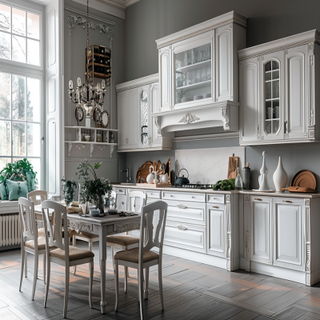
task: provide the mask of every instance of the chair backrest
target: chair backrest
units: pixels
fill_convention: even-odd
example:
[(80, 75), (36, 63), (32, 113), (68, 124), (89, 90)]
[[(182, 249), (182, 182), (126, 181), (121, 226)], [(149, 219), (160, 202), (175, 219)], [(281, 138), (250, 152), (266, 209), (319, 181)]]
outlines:
[(128, 194), (128, 210), (133, 212), (140, 213), (141, 211), (141, 209), (146, 203), (147, 196), (145, 195), (147, 194), (142, 191), (138, 191), (134, 190), (135, 191), (130, 191)]
[[(143, 252), (149, 251), (154, 247), (159, 247), (159, 256), (162, 257), (163, 241), (166, 221), (167, 211), (167, 203), (163, 201), (157, 201), (150, 204), (146, 205), (141, 208), (140, 234), (139, 251), (139, 261), (142, 261)], [(157, 210), (158, 212), (158, 218), (154, 220), (154, 215)], [(157, 219), (157, 224), (153, 226), (153, 224)]]
[[(69, 254), (69, 244), (68, 237), (67, 220), (66, 207), (61, 204), (51, 200), (46, 200), (41, 204), (42, 210), (42, 214), (44, 222), (44, 227), (46, 231), (45, 233), (46, 241), (46, 247), (48, 248), (54, 246), (61, 249), (65, 251), (66, 256), (70, 255)], [(50, 215), (54, 212), (55, 218), (55, 225), (53, 225), (50, 219)], [(62, 226), (65, 226), (64, 237), (62, 237)]]
[(29, 192), (27, 195), (27, 199), (33, 202), (34, 202), (35, 206), (36, 204), (40, 204), (44, 201), (47, 200), (47, 191), (43, 190), (36, 190)]
[[(34, 210), (34, 203), (25, 198), (21, 197), (18, 200), (18, 205), (19, 213), (21, 224), (21, 234), (23, 238), (23, 243), (27, 240), (33, 240), (37, 241), (38, 235), (38, 231)], [(36, 245), (35, 248), (37, 247)]]
[[(110, 202), (110, 206), (112, 209), (116, 209), (117, 205), (117, 194), (113, 189), (110, 194), (110, 200), (113, 200), (111, 201)], [(111, 207), (112, 206), (114, 207)]]

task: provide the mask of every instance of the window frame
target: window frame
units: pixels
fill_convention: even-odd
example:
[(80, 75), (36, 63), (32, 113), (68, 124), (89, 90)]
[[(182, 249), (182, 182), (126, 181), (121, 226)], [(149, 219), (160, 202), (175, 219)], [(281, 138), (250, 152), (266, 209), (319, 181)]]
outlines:
[[(45, 44), (44, 36), (45, 32), (45, 8), (43, 5), (37, 4), (27, 0), (22, 1), (20, 0), (13, 0), (9, 1), (5, 0), (0, 0), (1, 4), (25, 11), (27, 16), (28, 12), (40, 15), (39, 16), (39, 30), (40, 52), (39, 51), (40, 62), (40, 66), (29, 64), (26, 62), (19, 62), (0, 58), (0, 72), (24, 77), (34, 78), (40, 80), (40, 138), (42, 142), (45, 131), (46, 118), (45, 95), (45, 50), (44, 52)], [(45, 178), (46, 174), (45, 167), (45, 148), (43, 143), (40, 143), (40, 153), (39, 157), (32, 156), (28, 157), (13, 156), (12, 138), (12, 134), (11, 135), (11, 152), (10, 156), (0, 156), (0, 158), (11, 158), (11, 162), (14, 159), (22, 159), (26, 157), (29, 159), (40, 159), (40, 178), (38, 182), (39, 188), (44, 188), (45, 184)], [(12, 124), (16, 120), (12, 119), (12, 110), (11, 112), (10, 119), (4, 119), (11, 122), (11, 133), (12, 133)], [(27, 118), (23, 122), (27, 124), (30, 123), (35, 123), (32, 121), (28, 122)], [(27, 143), (26, 145), (26, 155), (27, 153)], [(13, 34), (11, 30), (9, 34)], [(27, 39), (27, 33), (25, 38)], [(12, 16), (12, 9), (11, 14)]]

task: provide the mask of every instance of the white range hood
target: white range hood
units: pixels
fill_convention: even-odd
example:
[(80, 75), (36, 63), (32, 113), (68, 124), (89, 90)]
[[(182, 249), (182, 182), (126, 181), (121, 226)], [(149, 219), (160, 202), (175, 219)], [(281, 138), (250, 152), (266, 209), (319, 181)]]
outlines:
[(221, 128), (221, 132), (238, 131), (238, 110), (239, 104), (231, 101), (222, 101), (224, 102), (209, 103), (209, 104), (186, 108), (172, 110), (168, 112), (161, 112), (153, 115), (154, 121), (158, 128), (158, 133), (161, 133), (163, 137), (173, 132), (182, 131), (186, 131), (198, 129), (217, 128)]

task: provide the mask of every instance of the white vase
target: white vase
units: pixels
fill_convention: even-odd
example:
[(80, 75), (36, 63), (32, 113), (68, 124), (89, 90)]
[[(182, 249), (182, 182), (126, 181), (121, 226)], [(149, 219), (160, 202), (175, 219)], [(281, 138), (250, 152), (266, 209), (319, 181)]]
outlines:
[(281, 192), (281, 188), (285, 188), (287, 183), (288, 177), (287, 173), (286, 172), (283, 167), (282, 163), (282, 159), (283, 158), (279, 157), (278, 165), (273, 175), (273, 179), (275, 187), (277, 192)]
[(262, 164), (260, 171), (260, 175), (258, 179), (259, 185), (259, 191), (269, 191), (270, 189), (268, 185), (267, 178), (268, 168), (267, 170), (266, 163), (266, 152), (264, 151), (263, 150), (262, 155), (263, 159)]

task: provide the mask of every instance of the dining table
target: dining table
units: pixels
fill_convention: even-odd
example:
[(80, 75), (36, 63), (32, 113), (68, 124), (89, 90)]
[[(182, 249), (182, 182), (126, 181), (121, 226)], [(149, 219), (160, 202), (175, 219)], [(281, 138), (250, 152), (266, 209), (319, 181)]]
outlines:
[[(79, 212), (67, 213), (68, 229), (79, 233), (83, 231), (89, 233), (99, 235), (99, 261), (101, 276), (101, 281), (100, 285), (101, 293), (100, 309), (102, 314), (106, 313), (106, 286), (105, 288), (106, 280), (106, 266), (107, 250), (106, 239), (107, 235), (116, 234), (134, 230), (140, 230), (140, 215), (136, 213), (111, 210), (105, 209), (105, 216), (92, 216), (89, 214), (80, 214)], [(35, 212), (37, 214), (42, 213), (41, 205), (35, 205)]]

